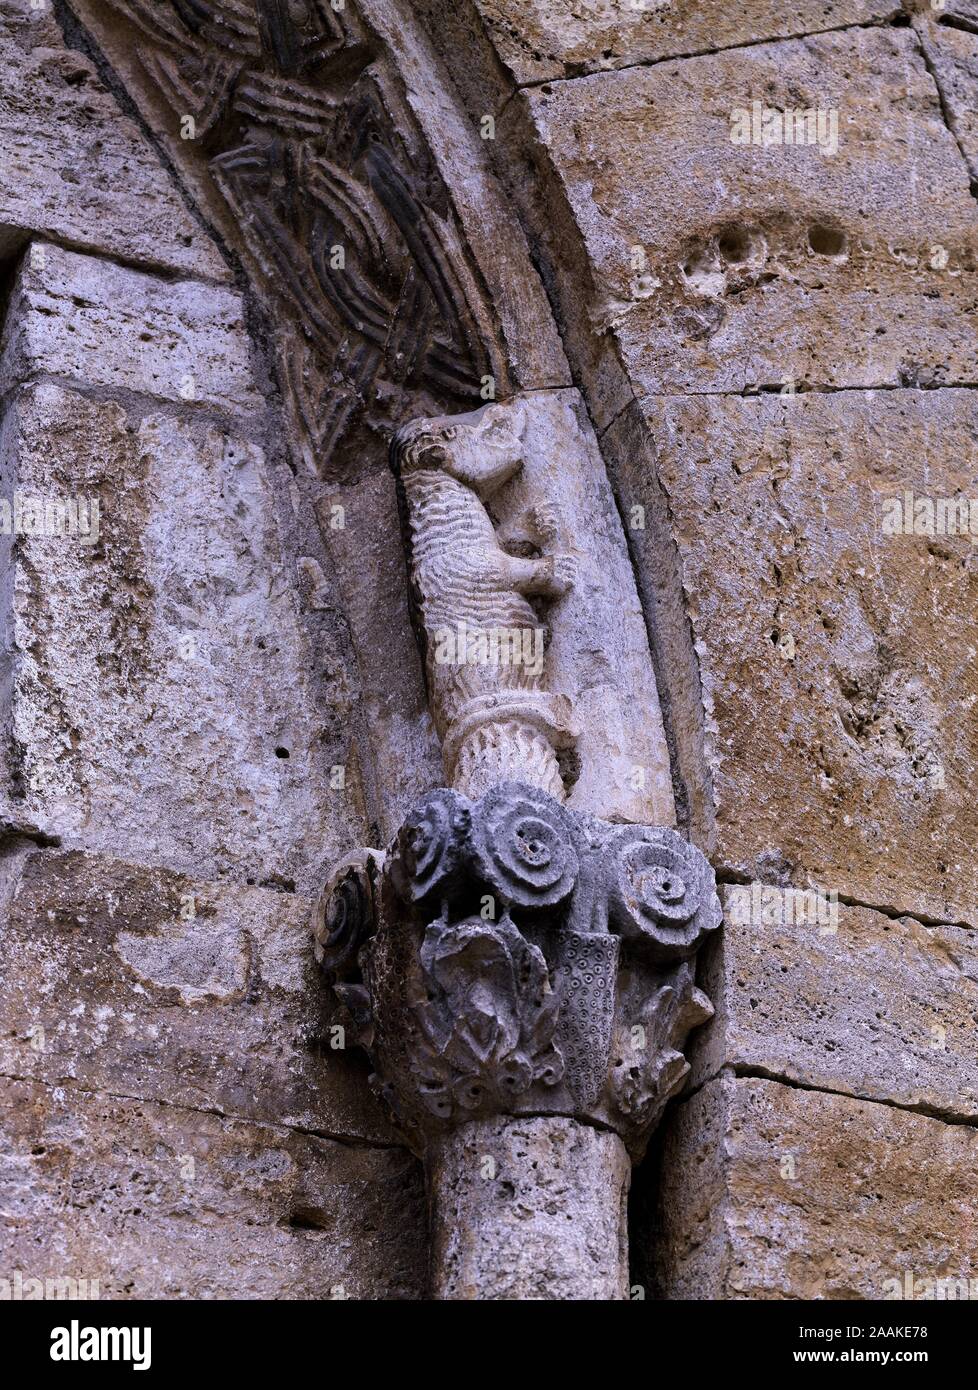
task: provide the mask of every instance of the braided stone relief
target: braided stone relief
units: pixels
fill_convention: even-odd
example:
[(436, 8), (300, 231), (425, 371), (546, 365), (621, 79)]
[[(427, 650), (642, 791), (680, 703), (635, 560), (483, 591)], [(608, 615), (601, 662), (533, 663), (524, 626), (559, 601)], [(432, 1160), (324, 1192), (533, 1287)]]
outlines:
[(470, 1119), (493, 1114), (571, 1116), (618, 1132), (635, 1159), (688, 1068), (681, 1052), (688, 1032), (712, 1014), (709, 1002), (695, 984), (691, 957), (721, 920), (711, 866), (673, 829), (620, 826), (570, 810), (536, 787), (505, 781), (475, 800), (449, 789), (434, 791), (416, 806), (385, 854), (366, 851), (337, 867), (319, 903), (316, 926), (317, 956), (342, 1005), (341, 1020), (351, 1040), (369, 1052), (377, 1085), (416, 1151), (424, 1154), (430, 1139)]
[(511, 385), (490, 309), (445, 184), (405, 99), (403, 86), (382, 42), (357, 7), (320, 0), (95, 0), (81, 12), (103, 6), (130, 21), (140, 65), (190, 148), (201, 153), (259, 276), (276, 306), (277, 357), (288, 409), (312, 470), (324, 471), (347, 435), (360, 442), (425, 409), (463, 409), (480, 398), (483, 382), (491, 378), (500, 393)]

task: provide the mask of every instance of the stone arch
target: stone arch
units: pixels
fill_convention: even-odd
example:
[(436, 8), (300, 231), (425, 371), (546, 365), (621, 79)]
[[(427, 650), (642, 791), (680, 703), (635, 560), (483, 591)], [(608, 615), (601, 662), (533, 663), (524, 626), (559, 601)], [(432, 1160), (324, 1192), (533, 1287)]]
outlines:
[(99, 47), (204, 215), (240, 263), (269, 315), (277, 370), (300, 461), (321, 477), (355, 478), (374, 437), (417, 415), (457, 412), (522, 389), (569, 384), (569, 371), (521, 230), (488, 169), (478, 134), (453, 103), (431, 48), (392, 0), (372, 0), (359, 8), (318, 0), (296, 5), (260, 0), (208, 0), (190, 7), (176, 0), (71, 0), (70, 7)]
[(398, 426), (417, 416), (461, 412), (521, 391), (570, 386), (570, 367), (520, 224), (490, 167), (479, 131), (457, 101), (428, 39), (399, 0), (373, 0), (357, 6), (321, 0), (290, 6), (278, 0), (151, 0), (64, 0), (61, 17), (74, 43), (88, 52), (123, 105), (134, 108), (194, 210), (221, 246), (257, 310), (253, 327), (279, 391), (283, 424), (281, 446), (294, 477), (300, 524), (319, 532), (307, 551), (323, 547), (343, 600), (361, 678), (361, 713), (355, 714), (354, 757), (371, 819), (385, 836), (395, 827), (411, 797), (440, 779), (440, 757), (428, 714), (419, 650), (413, 634), (402, 546), (389, 543), (403, 528), (387, 463), (388, 441)]

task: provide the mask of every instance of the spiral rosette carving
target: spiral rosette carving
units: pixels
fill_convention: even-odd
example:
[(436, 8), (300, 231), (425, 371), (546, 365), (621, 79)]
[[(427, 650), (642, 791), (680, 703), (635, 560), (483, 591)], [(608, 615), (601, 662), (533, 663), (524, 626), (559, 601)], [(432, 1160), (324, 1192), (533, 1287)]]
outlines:
[(390, 875), (397, 893), (408, 904), (417, 904), (438, 897), (448, 897), (457, 886), (464, 870), (471, 824), (471, 805), (465, 798), (449, 790), (442, 789), (431, 793), (412, 811), (398, 833), (390, 858)]
[(477, 805), (472, 824), (472, 852), (476, 873), (506, 904), (526, 909), (554, 907), (568, 897), (576, 883), (580, 866), (568, 819), (560, 806), (542, 791), (516, 783), (504, 783), (491, 790)]
[(415, 1006), (415, 1015), (425, 1042), (414, 1066), (420, 1077), (421, 1098), (429, 1111), (446, 1120), (458, 1111), (475, 1112), (491, 1106), (506, 1109), (536, 1082), (553, 1087), (563, 1076), (563, 1060), (553, 1041), (559, 1003), (549, 988), (547, 965), (541, 952), (526, 940), (507, 916), (494, 923), (474, 916), (455, 923), (434, 923), (426, 930), (420, 956), (426, 998)]
[(375, 930), (377, 918), (375, 892), (375, 881), (384, 861), (384, 854), (365, 849), (347, 857), (337, 866), (315, 904), (313, 926), (316, 958), (331, 984), (345, 980), (356, 974), (359, 950)]
[(670, 829), (629, 826), (616, 831), (607, 842), (602, 855), (607, 884), (609, 921), (623, 936), (641, 944), (652, 959), (668, 962), (691, 956), (705, 936), (719, 926), (722, 916), (711, 866), (699, 850)]
[(375, 1086), (390, 1106), (405, 1140), (422, 1157), (454, 1127), (491, 1114), (570, 1116), (617, 1132), (636, 1161), (668, 1101), (683, 1085), (689, 1068), (684, 1054), (687, 1034), (710, 1016), (709, 1000), (696, 988), (694, 950), (721, 921), (711, 866), (701, 853), (671, 829), (615, 824), (568, 808), (536, 787), (505, 781), (476, 801), (449, 789), (430, 793), (409, 813), (385, 860), (370, 850), (339, 865), (318, 910), (317, 948), (342, 1008), (333, 1017), (370, 1056)]

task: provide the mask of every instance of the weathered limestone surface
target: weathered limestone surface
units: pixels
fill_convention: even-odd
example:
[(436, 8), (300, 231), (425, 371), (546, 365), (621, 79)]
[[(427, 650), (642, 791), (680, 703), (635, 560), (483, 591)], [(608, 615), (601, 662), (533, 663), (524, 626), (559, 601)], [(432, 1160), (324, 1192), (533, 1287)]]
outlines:
[(103, 857), (36, 849), (20, 859), (7, 887), (0, 952), (0, 1072), (84, 1091), (95, 1091), (377, 1142), (394, 1142), (388, 1121), (368, 1092), (364, 1067), (349, 1051), (333, 1050), (329, 1004), (317, 983), (309, 927), (310, 901), (294, 894), (200, 881)]
[(624, 1214), (631, 1164), (620, 1138), (570, 1119), (498, 1117), (470, 1122), (450, 1135), (434, 1154), (428, 1182), (432, 1193), (432, 1292), (437, 1298), (452, 1300), (620, 1300), (628, 1298), (628, 1268)]
[[(882, 1281), (908, 1268), (970, 1274), (975, 1251), (948, 1257), (957, 1222), (970, 1219), (968, 1192), (952, 1181), (949, 1218), (942, 1217), (943, 1182), (928, 1174), (921, 1211), (916, 1174), (934, 1147), (972, 1144), (970, 1129), (857, 1099), (863, 1095), (956, 1118), (974, 1116), (972, 934), (978, 894), (968, 846), (975, 840), (968, 770), (975, 765), (975, 552), (968, 536), (886, 536), (882, 523), (887, 498), (972, 496), (976, 426), (970, 392), (916, 390), (976, 381), (975, 286), (976, 205), (969, 191), (971, 28), (922, 16), (913, 28), (850, 28), (885, 16), (838, 14), (820, 26), (798, 9), (777, 14), (787, 28), (734, 35), (730, 26), (762, 21), (755, 5), (749, 12), (696, 7), (711, 31), (698, 48), (660, 48), (654, 58), (729, 46), (730, 51), (585, 78), (576, 74), (623, 60), (589, 15), (538, 36), (534, 53), (512, 9), (492, 33), (503, 71), (489, 63), (461, 78), (470, 110), (499, 110), (514, 81), (537, 83), (506, 106), (495, 150), (541, 246), (543, 265), (610, 462), (624, 518), (643, 508), (628, 535), (654, 637), (663, 708), (673, 737), (679, 809), (724, 872), (785, 886), (817, 886), (883, 909), (842, 906), (838, 932), (729, 922), (701, 981), (719, 1009), (694, 1042), (694, 1078), (704, 1088), (676, 1110), (663, 1161), (666, 1238), (654, 1234), (666, 1297), (883, 1296)], [(846, 1168), (869, 1146), (879, 1177), (864, 1199), (879, 1209), (875, 1227), (859, 1210), (851, 1240), (846, 1187), (828, 1156), (795, 1209), (774, 1203), (780, 1148), (768, 1182), (735, 1175), (780, 1129), (828, 1154), (837, 1130)], [(838, 147), (732, 144), (731, 115), (756, 100), (775, 109), (815, 107), (838, 113)], [(851, 1096), (825, 1096), (758, 1081), (706, 1080), (725, 1065), (762, 1071)], [(739, 394), (789, 383), (863, 392), (742, 399)], [(675, 7), (633, 19), (636, 31), (668, 42)], [(741, 1109), (729, 1121), (713, 1114), (728, 1089)], [(798, 41), (793, 35), (837, 26), (840, 31)]]
[(418, 1166), (401, 1150), (367, 1086), (363, 1064), (334, 1049), (328, 1000), (315, 986), (306, 896), (323, 865), (366, 835), (359, 772), (350, 744), (355, 687), (328, 562), (284, 459), (281, 426), (268, 410), (267, 340), (248, 341), (244, 298), (224, 287), (226, 266), (138, 126), (122, 114), (86, 57), (66, 48), (51, 12), (0, 0), (0, 255), (5, 265), (0, 497), (99, 503), (96, 536), (0, 535), (0, 919), (0, 1073), (0, 1276), (98, 1278), (103, 1297), (420, 1297), (425, 1269), (423, 1194)]
[(378, 809), (378, 836), (385, 844), (396, 832), (413, 800), (443, 780), (441, 753), (428, 706), (421, 658), (409, 611), (407, 569), (402, 545), (391, 542), (401, 534), (395, 480), (389, 469), (347, 486), (317, 485), (316, 512), (336, 561), (337, 583), (357, 660), (369, 736), (375, 751), (373, 800)]
[(231, 412), (254, 413), (265, 407), (253, 378), (241, 296), (227, 289), (194, 281), (170, 282), (93, 257), (75, 254), (35, 241), (23, 260), (7, 313), (0, 372), (5, 388), (39, 374), (71, 378), (88, 386), (135, 392), (174, 402), (196, 401)]
[(2, 0), (0, 7), (0, 42), (3, 52), (0, 87), (0, 257), (15, 251), (31, 232), (58, 239), (70, 245), (172, 270), (219, 279), (230, 278), (216, 245), (193, 218), (145, 136), (121, 110), (86, 57), (66, 47), (49, 5), (31, 11), (27, 0)]
[[(92, 849), (201, 874), (310, 886), (333, 836), (358, 823), (350, 791), (329, 789), (329, 767), (346, 759), (329, 753), (312, 698), (302, 698), (308, 660), (275, 522), (273, 495), (261, 447), (231, 429), (161, 413), (130, 422), (122, 406), (44, 384), (19, 395), (4, 419), (5, 493), (100, 498), (100, 540), (93, 547), (59, 536), (22, 537), (13, 571), (12, 661), (13, 751), (6, 792), (15, 814)], [(207, 815), (200, 815), (202, 788), (207, 788)]]
[(675, 1111), (664, 1146), (658, 1233), (653, 1246), (661, 1297), (682, 1299), (753, 1298), (882, 1299), (888, 1295), (887, 1280), (904, 1281), (907, 1271), (919, 1277), (973, 1278), (978, 1267), (978, 1243), (974, 1219), (974, 1174), (978, 1153), (976, 1129), (849, 1097), (788, 1087), (774, 1082), (726, 1075), (704, 1087)]
[(928, 927), (909, 917), (893, 919), (868, 909), (837, 905), (838, 922), (830, 923), (827, 902), (818, 907), (784, 889), (748, 885), (723, 889), (724, 932), (711, 951), (700, 983), (717, 1005), (714, 1019), (693, 1035), (691, 1084), (699, 1085), (726, 1067), (760, 1071), (815, 1087), (898, 1104), (953, 1118), (978, 1119), (978, 1074), (974, 1059), (974, 1030), (978, 1004), (978, 938), (974, 932), (952, 926)]
[[(657, 476), (666, 498), (706, 709), (706, 762), (716, 804), (716, 862), (740, 877), (804, 886), (812, 882), (863, 903), (938, 921), (978, 923), (972, 769), (978, 756), (975, 659), (978, 552), (968, 535), (887, 535), (884, 503), (905, 493), (934, 498), (972, 497), (978, 408), (972, 391), (945, 390), (666, 400), (647, 404), (646, 420), (658, 447)], [(624, 420), (610, 432), (623, 504), (654, 504), (651, 462), (620, 447), (630, 439)], [(641, 572), (651, 534), (632, 532)]]
[[(557, 240), (548, 253), (555, 265), (572, 264), (571, 237), (582, 237), (595, 287), (585, 316), (575, 309), (569, 282), (561, 295), (579, 344), (591, 333), (612, 335), (634, 393), (734, 392), (791, 381), (836, 387), (963, 384), (978, 380), (975, 252), (978, 212), (961, 152), (944, 121), (938, 92), (911, 28), (858, 28), (531, 88), (513, 103), (529, 109), (540, 171), (570, 203), (576, 231), (550, 216)], [(828, 154), (817, 144), (733, 144), (731, 114), (756, 100), (776, 109), (818, 108), (838, 113), (838, 149)], [(593, 404), (603, 425), (622, 401), (606, 387)], [(541, 236), (547, 237), (546, 218), (536, 216)]]
[(712, 845), (715, 819), (714, 796), (706, 739), (707, 721), (703, 698), (700, 660), (686, 605), (685, 576), (674, 536), (670, 499), (656, 472), (656, 451), (646, 420), (635, 401), (622, 410), (602, 438), (605, 459), (625, 526), (625, 534), (648, 627), (657, 680), (657, 688), (669, 745), (674, 790), (679, 823), (690, 826), (696, 844)]
[(975, 94), (978, 87), (978, 9), (973, 0), (952, 0), (936, 11), (929, 0), (912, 0), (915, 11), (914, 24), (941, 94), (949, 124), (959, 143), (973, 178), (978, 179), (978, 101)]
[[(364, 0), (370, 43), (341, 51), (328, 77), (279, 71), (268, 38), (321, 22), (305, 5), (234, 6), (243, 24), (249, 74), (206, 141), (179, 139), (181, 107), (221, 109), (223, 26), (204, 39), (192, 6), (174, 6), (173, 96), (113, 0), (69, 0), (57, 10), (89, 24), (172, 164), (281, 320), (256, 345), (278, 361), (286, 428), (261, 403), (269, 393), (223, 259), (144, 135), (45, 11), (0, 0), (0, 256), (6, 264), (34, 234), (50, 242), (13, 288), (1, 366), (0, 491), (99, 497), (99, 542), (0, 538), (0, 772), (0, 1071), (14, 1076), (0, 1105), (0, 1271), (98, 1277), (107, 1296), (405, 1297), (419, 1294), (425, 1260), (419, 1176), (365, 1090), (358, 1064), (329, 1048), (331, 1016), (312, 984), (304, 890), (352, 844), (385, 843), (432, 776), (434, 744), (408, 625), (391, 479), (379, 474), (386, 437), (412, 391), (424, 414), (443, 408), (442, 378), (459, 373), (450, 410), (465, 409), (490, 365), (503, 395), (566, 385), (564, 355), (514, 217), (486, 169), (490, 157), (513, 183), (583, 391), (607, 446), (628, 531), (674, 755), (679, 818), (729, 875), (838, 891), (884, 910), (842, 906), (838, 934), (733, 917), (705, 975), (719, 1015), (691, 1054), (699, 1091), (672, 1111), (655, 1252), (666, 1297), (877, 1296), (902, 1273), (974, 1274), (974, 1130), (877, 1101), (973, 1120), (975, 845), (975, 548), (966, 537), (885, 537), (880, 508), (889, 496), (974, 494), (974, 391), (913, 389), (978, 383), (974, 100), (975, 0), (913, 1), (913, 27), (886, 26), (899, 0), (801, 0), (797, 6), (613, 0), (418, 0), (469, 106), (466, 121), (402, 0)], [(572, 1107), (563, 1117), (476, 1121), (441, 1144), (434, 1172), (436, 1269), (444, 1297), (627, 1296), (621, 1217), (629, 1169), (618, 1138), (582, 1125)], [(340, 203), (378, 249), (355, 290), (389, 333), (381, 351), (328, 307), (316, 342), (308, 296), (334, 291), (302, 217), (325, 217), (321, 253)], [(837, 111), (839, 148), (732, 145), (730, 114), (753, 102)], [(379, 150), (397, 174), (383, 197), (336, 133), (357, 89), (377, 115)], [(573, 662), (597, 674), (615, 636), (606, 611), (575, 614)], [(221, 194), (209, 161), (254, 137), (252, 178)], [(326, 532), (333, 502), (345, 504), (348, 528), (333, 537), (343, 602), (313, 526), (313, 499)], [(342, 200), (309, 176), (324, 148), (339, 162)], [(791, 380), (838, 394), (741, 399)], [(595, 682), (584, 726), (600, 742), (607, 703)], [(359, 768), (355, 721), (371, 726), (375, 766)], [(568, 461), (555, 443), (544, 478), (567, 482)], [(363, 704), (344, 648), (346, 621), (361, 667)], [(782, 1076), (800, 1087), (730, 1075), (729, 1068)], [(495, 140), (479, 140), (480, 116), (500, 116)]]
[[(99, 502), (98, 543), (56, 536), (21, 537), (10, 572), (7, 621), (12, 624), (5, 682), (12, 733), (5, 789), (8, 815), (128, 859), (287, 885), (304, 875), (307, 888), (319, 871), (325, 835), (361, 821), (354, 775), (343, 787), (330, 785), (332, 767), (346, 765), (350, 731), (336, 722), (349, 698), (340, 669), (326, 692), (333, 708), (321, 709), (294, 556), (283, 540), (299, 527), (280, 507), (265, 447), (266, 421), (251, 370), (240, 296), (201, 283), (171, 282), (36, 242), (24, 258), (4, 333), (4, 379), (54, 379), (67, 385), (30, 386), (10, 402), (4, 422), (4, 494)], [(320, 641), (322, 664), (328, 668), (329, 642)], [(207, 815), (200, 815), (202, 786), (207, 785)]]
[(498, 117), (516, 88), (575, 78), (582, 75), (687, 56), (884, 20), (895, 12), (899, 0), (805, 0), (791, 7), (761, 0), (737, 8), (716, 0), (565, 0), (468, 0), (456, 5), (444, 0), (416, 0), (416, 7), (474, 118), (490, 112)]
[(8, 1077), (0, 1104), (0, 1274), (98, 1279), (103, 1297), (417, 1298), (424, 1289), (422, 1178), (367, 1089), (363, 1065), (331, 1045), (329, 1007), (313, 982), (308, 899), (289, 890), (313, 885), (323, 862), (364, 837), (363, 806), (349, 737), (354, 687), (328, 565), (281, 467), (281, 447), (265, 406), (267, 377), (246, 332), (244, 299), (212, 282), (228, 278), (222, 258), (191, 215), (150, 145), (102, 86), (88, 60), (65, 48), (51, 14), (0, 3), (0, 256), (11, 257), (30, 241), (4, 306), (0, 496), (99, 502), (97, 537), (0, 536), (0, 696), (1, 1071)]
[(98, 1279), (100, 1298), (381, 1299), (422, 1297), (425, 1265), (423, 1191), (418, 1165), (401, 1150), (349, 1146), (292, 1130), (226, 1119), (205, 1111), (95, 1094), (5, 1078), (0, 1083), (0, 1265), (4, 1276)]
[(689, 55), (860, 24), (888, 17), (894, 10), (893, 0), (802, 0), (788, 8), (774, 0), (751, 0), (750, 5), (732, 6), (717, 0), (612, 0), (473, 0), (483, 26), (511, 80), (518, 86), (578, 76), (590, 72), (659, 61), (668, 57)]

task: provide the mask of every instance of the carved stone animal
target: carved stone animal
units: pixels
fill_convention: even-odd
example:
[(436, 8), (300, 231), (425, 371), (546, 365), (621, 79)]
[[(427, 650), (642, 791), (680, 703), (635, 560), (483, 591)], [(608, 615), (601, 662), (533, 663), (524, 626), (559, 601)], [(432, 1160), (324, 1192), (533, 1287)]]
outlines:
[[(570, 742), (568, 701), (545, 691), (542, 677), (545, 630), (529, 598), (556, 599), (571, 587), (575, 571), (572, 557), (555, 554), (526, 559), (503, 550), (485, 501), (521, 468), (522, 413), (510, 405), (494, 404), (472, 413), (412, 422), (395, 435), (391, 458), (405, 490), (411, 538), (411, 566), (427, 640), (426, 668), (434, 718), (442, 739), (448, 780), (458, 789), (475, 797), (496, 782), (514, 778), (538, 786), (563, 801), (565, 793), (555, 749)], [(552, 539), (553, 521), (544, 511), (534, 518), (538, 540)]]

